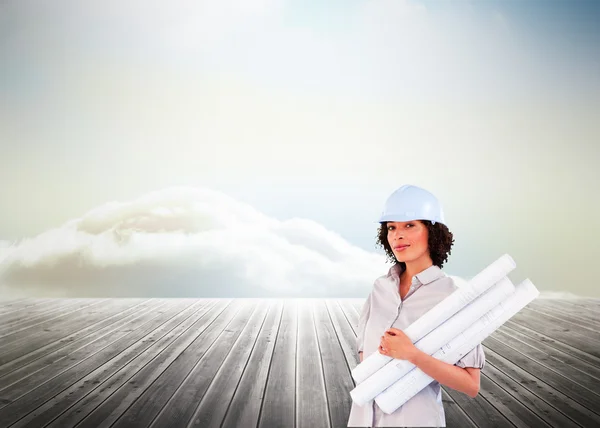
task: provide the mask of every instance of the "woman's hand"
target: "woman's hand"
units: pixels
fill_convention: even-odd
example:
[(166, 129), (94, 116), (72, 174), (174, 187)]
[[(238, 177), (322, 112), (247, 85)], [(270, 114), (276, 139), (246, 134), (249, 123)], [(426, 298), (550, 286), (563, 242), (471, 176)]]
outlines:
[(381, 338), (379, 349), (379, 352), (384, 355), (397, 359), (407, 360), (412, 362), (415, 356), (419, 353), (419, 349), (415, 346), (407, 335), (401, 330), (394, 328), (389, 328)]

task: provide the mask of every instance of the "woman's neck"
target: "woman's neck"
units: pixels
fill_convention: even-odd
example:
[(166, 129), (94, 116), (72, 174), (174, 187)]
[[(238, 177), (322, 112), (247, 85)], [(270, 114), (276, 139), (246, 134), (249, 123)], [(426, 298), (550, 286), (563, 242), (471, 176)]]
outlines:
[(430, 257), (427, 257), (422, 259), (409, 262), (405, 262), (405, 269), (401, 276), (401, 282), (405, 282), (409, 283), (412, 281), (412, 277), (425, 270), (433, 265), (433, 263)]

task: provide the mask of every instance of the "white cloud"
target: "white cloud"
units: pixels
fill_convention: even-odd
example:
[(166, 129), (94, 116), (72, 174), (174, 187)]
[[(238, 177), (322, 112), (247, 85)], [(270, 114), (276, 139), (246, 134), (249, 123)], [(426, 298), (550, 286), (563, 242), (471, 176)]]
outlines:
[(5, 247), (0, 254), (0, 282), (12, 296), (18, 289), (25, 294), (64, 296), (107, 296), (278, 297), (365, 297), (375, 278), (388, 271), (383, 256), (360, 249), (313, 221), (297, 218), (281, 221), (267, 217), (249, 206), (216, 191), (184, 187), (175, 187), (148, 194), (130, 202), (111, 202), (89, 212), (81, 218), (70, 221), (60, 227)]

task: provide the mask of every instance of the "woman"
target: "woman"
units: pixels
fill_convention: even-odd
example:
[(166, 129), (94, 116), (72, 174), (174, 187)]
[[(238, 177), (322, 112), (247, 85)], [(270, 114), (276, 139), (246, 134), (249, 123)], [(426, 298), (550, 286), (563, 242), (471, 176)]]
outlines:
[(378, 244), (383, 247), (389, 260), (394, 263), (387, 274), (377, 278), (363, 307), (358, 326), (357, 344), (360, 360), (375, 352), (399, 359), (407, 360), (435, 380), (391, 414), (385, 414), (373, 400), (362, 407), (353, 402), (348, 423), (348, 427), (425, 426), (446, 427), (440, 384), (464, 393), (473, 398), (477, 396), (480, 386), (480, 371), (485, 365), (483, 346), (479, 344), (454, 365), (443, 362), (419, 350), (403, 332), (408, 326), (458, 288), (453, 279), (445, 274), (441, 269), (451, 251), (453, 235), (446, 226), (441, 205), (435, 196), (424, 189), (410, 185), (405, 185), (396, 190), (388, 199), (379, 222)]

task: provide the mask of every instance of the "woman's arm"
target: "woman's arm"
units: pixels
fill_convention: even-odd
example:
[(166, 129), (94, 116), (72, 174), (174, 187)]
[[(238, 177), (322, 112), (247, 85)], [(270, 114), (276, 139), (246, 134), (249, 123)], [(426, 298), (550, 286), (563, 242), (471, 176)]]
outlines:
[(417, 349), (410, 361), (410, 362), (416, 366), (439, 383), (466, 394), (472, 398), (476, 397), (480, 389), (480, 369), (469, 367), (463, 368), (443, 362), (422, 351)]

